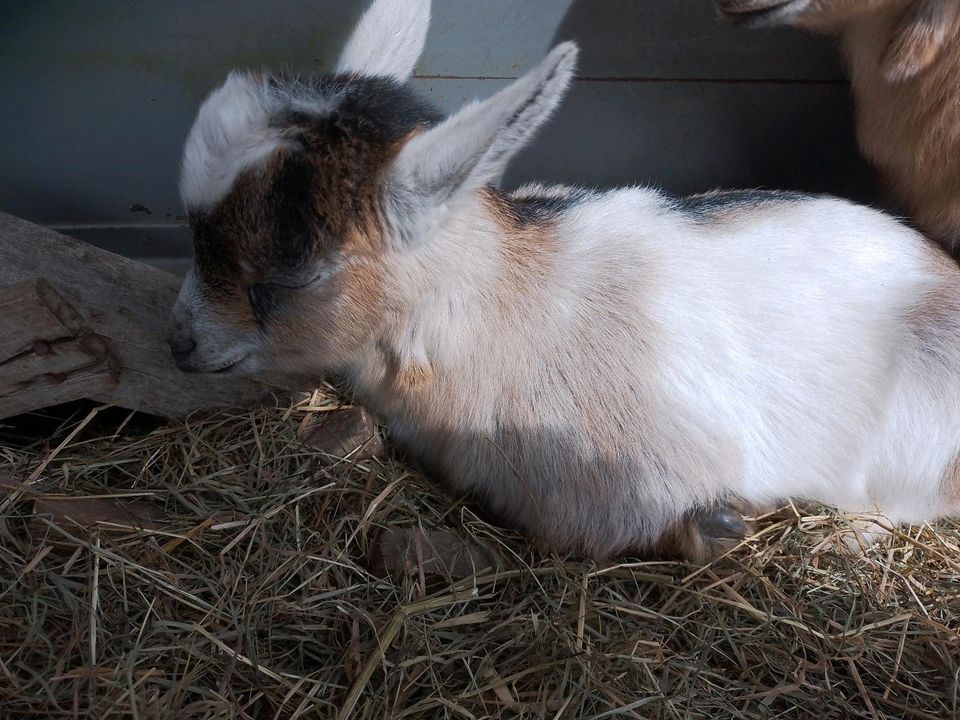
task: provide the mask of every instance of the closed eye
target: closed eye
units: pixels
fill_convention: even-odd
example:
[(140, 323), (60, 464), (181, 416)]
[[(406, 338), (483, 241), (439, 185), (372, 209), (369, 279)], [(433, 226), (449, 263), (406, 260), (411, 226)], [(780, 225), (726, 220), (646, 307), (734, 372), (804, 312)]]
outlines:
[(306, 289), (322, 281), (326, 277), (326, 273), (320, 273), (305, 282), (295, 284), (275, 281), (266, 281), (257, 284), (273, 288), (294, 291)]
[(327, 279), (323, 272), (308, 280), (298, 284), (270, 281), (264, 281), (247, 286), (246, 293), (258, 323), (262, 325), (268, 317), (279, 309), (285, 300), (283, 296), (303, 291)]

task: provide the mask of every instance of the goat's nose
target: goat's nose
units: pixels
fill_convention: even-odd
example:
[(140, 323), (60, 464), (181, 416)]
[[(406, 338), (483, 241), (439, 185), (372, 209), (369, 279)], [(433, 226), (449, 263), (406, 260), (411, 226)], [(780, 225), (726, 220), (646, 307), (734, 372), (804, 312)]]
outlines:
[(189, 335), (177, 333), (171, 333), (168, 338), (168, 344), (175, 359), (178, 363), (186, 359), (193, 351), (197, 345), (196, 341)]

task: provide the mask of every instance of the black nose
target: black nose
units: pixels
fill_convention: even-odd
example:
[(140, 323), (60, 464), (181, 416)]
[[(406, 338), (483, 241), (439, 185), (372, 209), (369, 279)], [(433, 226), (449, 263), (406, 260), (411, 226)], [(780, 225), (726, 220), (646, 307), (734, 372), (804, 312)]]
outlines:
[(184, 360), (193, 352), (197, 345), (196, 341), (192, 337), (184, 335), (172, 334), (168, 338), (168, 343), (172, 353), (176, 361), (180, 362)]

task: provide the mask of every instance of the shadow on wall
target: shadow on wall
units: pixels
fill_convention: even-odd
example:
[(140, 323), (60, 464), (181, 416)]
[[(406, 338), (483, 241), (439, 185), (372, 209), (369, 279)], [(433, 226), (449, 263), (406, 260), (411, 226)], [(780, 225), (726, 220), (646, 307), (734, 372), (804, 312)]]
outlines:
[(525, 151), (514, 167), (524, 170), (506, 174), (506, 188), (532, 178), (605, 187), (642, 183), (660, 187), (672, 193), (687, 194), (716, 188), (757, 187), (833, 194), (875, 204), (881, 197), (879, 182), (857, 149), (848, 87), (831, 41), (790, 30), (749, 30), (725, 25), (714, 16), (710, 0), (681, 0), (667, 3), (612, 0), (601, 14), (592, 0), (574, 0), (553, 40), (577, 40), (582, 50), (578, 80), (556, 118), (544, 130), (539, 142)]

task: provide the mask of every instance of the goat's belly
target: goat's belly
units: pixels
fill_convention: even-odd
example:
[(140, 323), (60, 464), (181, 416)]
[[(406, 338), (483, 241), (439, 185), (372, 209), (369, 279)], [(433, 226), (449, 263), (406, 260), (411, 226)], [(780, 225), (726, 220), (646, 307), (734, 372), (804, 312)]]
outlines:
[(851, 413), (843, 410), (842, 402), (833, 415), (826, 416), (820, 421), (794, 427), (792, 435), (783, 431), (776, 437), (750, 443), (745, 449), (745, 470), (740, 493), (749, 502), (764, 503), (791, 498), (815, 501), (848, 512), (882, 515), (893, 522), (921, 523), (956, 514), (960, 511), (960, 408), (953, 378), (943, 377), (944, 385), (939, 388), (906, 372), (894, 381), (885, 402), (873, 412)]

